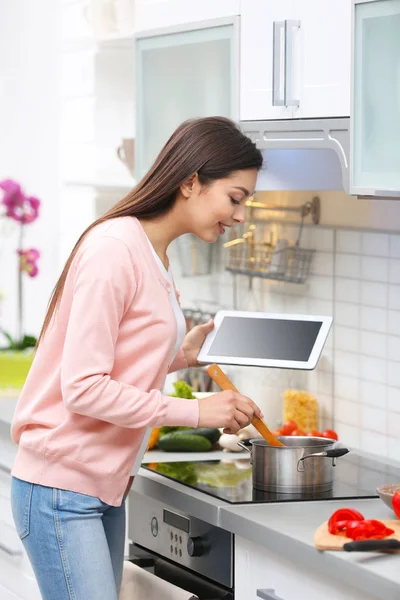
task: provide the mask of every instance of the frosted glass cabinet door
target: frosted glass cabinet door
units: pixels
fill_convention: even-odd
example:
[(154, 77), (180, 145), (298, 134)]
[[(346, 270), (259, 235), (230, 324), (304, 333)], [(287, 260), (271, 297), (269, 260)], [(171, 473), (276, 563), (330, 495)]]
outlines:
[(198, 27), (173, 34), (168, 32), (159, 35), (147, 37), (139, 35), (136, 42), (137, 71), (136, 82), (137, 95), (136, 120), (136, 170), (138, 179), (144, 175), (171, 134), (180, 123), (189, 118), (219, 115), (238, 119), (237, 98), (238, 92), (236, 78), (238, 63), (237, 25), (235, 18), (219, 21), (217, 26)]
[(386, 196), (400, 197), (400, 0), (353, 0), (353, 53), (353, 87), (351, 153), (351, 194)]

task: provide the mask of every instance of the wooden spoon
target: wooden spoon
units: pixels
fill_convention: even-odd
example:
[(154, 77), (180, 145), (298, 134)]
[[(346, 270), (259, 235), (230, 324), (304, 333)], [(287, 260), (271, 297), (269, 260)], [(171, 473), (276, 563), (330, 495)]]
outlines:
[[(237, 388), (233, 384), (227, 376), (217, 364), (212, 364), (207, 369), (207, 373), (222, 390), (230, 390), (238, 392)], [(252, 420), (253, 425), (267, 442), (270, 446), (284, 446), (272, 433), (261, 419), (256, 416), (254, 416)]]

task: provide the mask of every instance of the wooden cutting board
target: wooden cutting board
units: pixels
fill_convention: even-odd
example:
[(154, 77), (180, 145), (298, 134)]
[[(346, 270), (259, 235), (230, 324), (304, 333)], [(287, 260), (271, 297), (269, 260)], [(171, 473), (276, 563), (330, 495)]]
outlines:
[[(353, 540), (347, 537), (340, 535), (334, 535), (328, 532), (328, 523), (326, 520), (316, 531), (314, 535), (314, 545), (318, 550), (343, 551), (343, 545), (348, 542), (352, 542)], [(400, 541), (400, 520), (381, 520), (388, 528), (394, 529), (395, 533), (384, 539), (396, 539)]]

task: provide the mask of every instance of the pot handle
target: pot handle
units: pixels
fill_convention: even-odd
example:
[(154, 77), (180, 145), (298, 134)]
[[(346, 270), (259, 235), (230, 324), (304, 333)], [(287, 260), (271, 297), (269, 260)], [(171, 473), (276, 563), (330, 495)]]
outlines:
[(250, 459), (250, 463), (252, 466), (253, 462), (252, 449), (250, 448), (241, 441), (239, 441), (237, 442), (238, 446), (239, 446), (249, 452), (251, 458)]
[(343, 447), (339, 446), (329, 450), (317, 453), (310, 454), (302, 457), (298, 460), (297, 467), (297, 472), (303, 472), (307, 469), (304, 464), (304, 461), (309, 458), (320, 457), (325, 458), (325, 457), (333, 459), (332, 463), (335, 467), (335, 459), (344, 455), (348, 453), (350, 449)]
[(238, 441), (237, 444), (239, 446), (250, 453), (250, 455), (252, 454), (252, 450), (241, 441)]

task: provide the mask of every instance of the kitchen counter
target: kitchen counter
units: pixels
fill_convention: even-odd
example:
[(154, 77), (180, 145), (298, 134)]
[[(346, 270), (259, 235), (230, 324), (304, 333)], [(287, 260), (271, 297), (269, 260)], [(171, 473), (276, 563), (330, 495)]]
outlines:
[(368, 518), (391, 519), (395, 516), (383, 503), (380, 499), (315, 501), (286, 503), (232, 505), (157, 474), (141, 467), (132, 489), (137, 492), (154, 498), (172, 507), (227, 530), (254, 543), (272, 550), (297, 564), (334, 578), (337, 577), (341, 582), (366, 593), (387, 600), (398, 600), (400, 596), (400, 571), (399, 554), (320, 552), (315, 549), (313, 541), (314, 532), (339, 506), (349, 506), (362, 512)]
[[(400, 596), (400, 569), (399, 554), (320, 552), (314, 548), (313, 540), (314, 532), (321, 523), (327, 520), (335, 509), (344, 505), (343, 501), (308, 501), (308, 502), (232, 505), (141, 467), (131, 489), (138, 493), (155, 498), (171, 506), (272, 550), (298, 565), (307, 567), (340, 580), (369, 594), (373, 594), (385, 600), (398, 600)], [(166, 453), (153, 450), (146, 454), (146, 460), (150, 462), (181, 460), (217, 460), (221, 458), (235, 460), (248, 454), (215, 452), (201, 453)], [(361, 511), (367, 518), (388, 519), (393, 518), (393, 514), (379, 499), (345, 500), (345, 505)], [(17, 399), (0, 399), (0, 424), (4, 429), (10, 426)], [(399, 465), (391, 461), (381, 459), (386, 464)], [(360, 456), (371, 456), (359, 452)]]
[(400, 596), (400, 554), (356, 553), (317, 551), (314, 546), (313, 539), (315, 530), (341, 505), (359, 510), (366, 518), (387, 519), (395, 518), (393, 512), (388, 509), (380, 499), (367, 499), (363, 500), (306, 502), (286, 504), (252, 505), (221, 508), (219, 515), (220, 526), (259, 545), (266, 547), (299, 565), (330, 577), (337, 578), (343, 583), (384, 600), (398, 600)]

